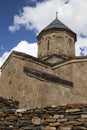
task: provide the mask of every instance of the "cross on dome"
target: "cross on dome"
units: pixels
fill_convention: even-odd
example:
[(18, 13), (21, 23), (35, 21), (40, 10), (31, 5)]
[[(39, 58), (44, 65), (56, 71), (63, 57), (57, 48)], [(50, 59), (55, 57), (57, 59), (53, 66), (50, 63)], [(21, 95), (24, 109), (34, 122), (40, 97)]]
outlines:
[(58, 19), (58, 10), (56, 13), (56, 19)]

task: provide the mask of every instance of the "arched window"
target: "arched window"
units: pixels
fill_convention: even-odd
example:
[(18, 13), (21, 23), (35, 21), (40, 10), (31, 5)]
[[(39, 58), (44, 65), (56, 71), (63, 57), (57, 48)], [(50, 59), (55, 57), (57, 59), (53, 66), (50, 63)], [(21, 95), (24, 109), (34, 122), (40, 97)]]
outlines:
[(50, 46), (50, 40), (48, 40), (47, 46), (47, 50), (49, 50)]
[(51, 37), (46, 37), (45, 41), (46, 43), (46, 50), (49, 51), (50, 49), (50, 45)]

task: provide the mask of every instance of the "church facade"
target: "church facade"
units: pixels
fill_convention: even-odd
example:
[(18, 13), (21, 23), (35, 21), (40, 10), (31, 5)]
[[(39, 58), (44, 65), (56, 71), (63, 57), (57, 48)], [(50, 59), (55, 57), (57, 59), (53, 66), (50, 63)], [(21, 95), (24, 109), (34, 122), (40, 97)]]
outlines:
[(1, 68), (0, 87), (0, 96), (3, 96), (9, 98), (13, 98), (19, 101), (20, 103), (20, 108), (30, 108), (46, 106), (53, 105), (60, 105), (70, 103), (87, 103), (87, 57), (76, 57), (75, 54), (75, 43), (77, 39), (76, 34), (59, 20), (57, 18), (51, 22), (48, 26), (41, 31), (37, 37), (38, 41), (38, 58), (28, 55), (24, 53), (13, 51), (5, 62), (2, 66)]

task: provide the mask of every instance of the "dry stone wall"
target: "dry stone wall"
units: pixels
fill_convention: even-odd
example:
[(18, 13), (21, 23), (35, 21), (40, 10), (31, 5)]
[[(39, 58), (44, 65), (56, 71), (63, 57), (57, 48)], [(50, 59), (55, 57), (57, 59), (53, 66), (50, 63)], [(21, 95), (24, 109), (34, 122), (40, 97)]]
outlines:
[(0, 97), (0, 130), (87, 130), (87, 104), (69, 104), (65, 106), (66, 105), (58, 106), (49, 106), (41, 108), (27, 109), (17, 109), (19, 104), (17, 101), (13, 101), (12, 99), (8, 99), (8, 100), (4, 98)]

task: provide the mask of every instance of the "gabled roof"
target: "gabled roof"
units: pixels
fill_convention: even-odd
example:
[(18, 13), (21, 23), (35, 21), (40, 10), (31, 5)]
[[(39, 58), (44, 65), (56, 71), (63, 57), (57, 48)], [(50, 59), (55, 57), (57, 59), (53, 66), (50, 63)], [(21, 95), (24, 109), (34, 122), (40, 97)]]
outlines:
[(42, 33), (43, 32), (45, 32), (49, 30), (55, 29), (59, 30), (57, 29), (61, 30), (65, 30), (69, 31), (74, 34), (75, 39), (76, 41), (76, 33), (74, 32), (60, 21), (60, 20), (56, 18), (56, 19), (52, 21), (49, 25), (42, 30), (37, 37), (38, 39), (39, 37)]
[(62, 61), (54, 63), (50, 63), (46, 62), (45, 61), (40, 59), (27, 54), (21, 52), (13, 51), (9, 56), (2, 66), (1, 67), (0, 69), (2, 70), (7, 64), (9, 59), (13, 56), (18, 57), (16, 58), (21, 58), (23, 60), (28, 60), (28, 59), (38, 63), (44, 66), (48, 66), (52, 68), (53, 69), (55, 69), (62, 66), (69, 64), (81, 62), (87, 62), (87, 56), (81, 57), (82, 56), (74, 57), (69, 58), (71, 57), (67, 57)]
[(35, 62), (37, 62), (44, 65), (45, 66), (52, 66), (52, 64), (48, 63), (45, 62), (40, 59), (25, 53), (21, 52), (13, 51), (8, 57), (1, 67), (0, 66), (1, 71), (7, 64), (9, 59), (13, 56), (20, 58), (24, 60), (24, 59), (27, 60), (25, 59), (30, 59), (34, 61)]

